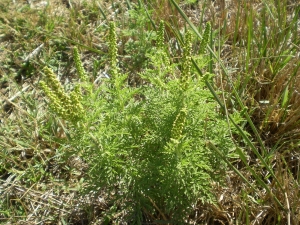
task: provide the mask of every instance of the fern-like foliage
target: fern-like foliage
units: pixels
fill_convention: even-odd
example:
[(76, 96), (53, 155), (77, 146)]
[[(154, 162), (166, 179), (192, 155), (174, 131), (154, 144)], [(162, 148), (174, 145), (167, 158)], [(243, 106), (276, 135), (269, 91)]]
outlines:
[[(142, 72), (141, 76), (146, 82), (142, 87), (138, 88), (127, 86), (122, 76), (115, 78), (117, 83), (124, 84), (114, 90), (115, 94), (108, 98), (107, 95), (103, 95), (95, 102), (88, 106), (93, 119), (85, 122), (87, 124), (98, 124), (93, 132), (87, 131), (81, 142), (85, 151), (84, 156), (90, 164), (89, 179), (91, 189), (101, 187), (111, 191), (117, 186), (119, 191), (117, 197), (128, 205), (128, 209), (132, 209), (138, 224), (142, 214), (141, 208), (154, 209), (154, 204), (168, 217), (174, 219), (173, 223), (181, 223), (190, 212), (193, 204), (200, 200), (207, 202), (214, 201), (211, 192), (211, 182), (219, 180), (226, 165), (205, 146), (206, 140), (211, 140), (225, 152), (233, 146), (229, 135), (227, 121), (216, 112), (217, 105), (202, 79), (198, 79), (191, 74), (191, 33), (186, 33), (182, 71), (178, 71), (179, 65), (173, 64), (166, 66), (166, 49), (161, 47), (161, 42), (148, 56), (152, 64)], [(99, 89), (108, 90), (108, 84), (104, 83)], [(155, 209), (148, 212), (155, 213)], [(179, 72), (179, 76), (173, 75)]]
[[(192, 75), (191, 61), (192, 53), (191, 33), (187, 32), (185, 36), (184, 51), (181, 65), (173, 63), (163, 43), (164, 30), (162, 22), (157, 39), (157, 44), (147, 56), (151, 64), (141, 72), (141, 78), (146, 82), (139, 88), (128, 86), (126, 80), (127, 76), (120, 73), (117, 64), (115, 25), (111, 23), (109, 39), (111, 66), (111, 79), (106, 82), (102, 82), (98, 88), (84, 95), (83, 99), (77, 98), (80, 94), (80, 88), (76, 87), (70, 96), (64, 92), (58, 81), (48, 81), (49, 85), (42, 84), (43, 89), (54, 106), (55, 111), (61, 116), (70, 114), (72, 110), (67, 110), (67, 114), (63, 111), (63, 103), (74, 104), (79, 111), (83, 108), (87, 116), (83, 117), (79, 122), (81, 132), (74, 131), (72, 143), (76, 149), (81, 149), (83, 157), (89, 164), (89, 170), (86, 179), (88, 183), (85, 187), (86, 191), (95, 191), (101, 188), (109, 193), (115, 192), (115, 202), (123, 202), (127, 212), (132, 212), (135, 223), (141, 224), (144, 209), (149, 214), (160, 215), (162, 219), (170, 218), (169, 223), (176, 224), (183, 223), (197, 201), (212, 202), (211, 185), (213, 181), (219, 181), (225, 168), (225, 164), (205, 146), (208, 139), (226, 153), (233, 145), (229, 135), (227, 121), (216, 111), (217, 105), (202, 79)], [(65, 117), (71, 121), (73, 117)]]

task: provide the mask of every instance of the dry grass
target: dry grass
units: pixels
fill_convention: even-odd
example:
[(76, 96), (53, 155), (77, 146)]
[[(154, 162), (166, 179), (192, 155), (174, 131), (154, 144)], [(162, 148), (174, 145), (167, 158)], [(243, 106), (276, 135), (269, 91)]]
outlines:
[[(291, 1), (286, 8), (286, 11), (282, 10), (282, 15), (278, 15), (278, 22), (271, 17), (276, 16), (276, 12), (268, 13), (265, 5), (259, 1), (248, 3), (241, 1), (228, 1), (228, 5), (224, 3), (221, 6), (221, 13), (218, 18), (210, 18), (216, 21), (215, 27), (221, 27), (221, 37), (226, 37), (225, 48), (221, 50), (221, 56), (227, 66), (233, 70), (230, 77), (244, 102), (252, 112), (252, 117), (254, 122), (260, 131), (261, 137), (265, 140), (267, 145), (276, 143), (280, 145), (284, 142), (292, 142), (299, 139), (298, 119), (299, 111), (299, 95), (298, 91), (300, 74), (299, 65), (299, 39), (297, 38), (300, 34), (299, 25), (296, 20), (296, 3)], [(279, 7), (285, 7), (284, 3), (280, 3)], [(227, 86), (229, 92), (232, 87)], [(217, 14), (212, 12), (212, 16)]]

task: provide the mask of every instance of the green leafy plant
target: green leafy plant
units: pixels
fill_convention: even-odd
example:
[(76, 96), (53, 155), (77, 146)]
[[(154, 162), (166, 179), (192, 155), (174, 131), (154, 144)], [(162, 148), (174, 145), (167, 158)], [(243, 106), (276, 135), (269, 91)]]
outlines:
[[(95, 191), (99, 188), (103, 188), (110, 193), (115, 193), (113, 200), (125, 204), (127, 210), (131, 211), (135, 216), (134, 222), (141, 223), (142, 219), (142, 214), (146, 212), (152, 216), (158, 213), (160, 218), (166, 220), (171, 220), (175, 223), (183, 223), (198, 200), (205, 202), (212, 202), (211, 183), (219, 180), (225, 165), (217, 156), (206, 147), (206, 141), (209, 140), (219, 147), (225, 156), (234, 147), (229, 134), (228, 125), (223, 116), (217, 113), (216, 104), (211, 94), (205, 87), (204, 80), (195, 76), (191, 73), (192, 61), (192, 52), (191, 33), (187, 32), (185, 37), (181, 69), (176, 64), (172, 65), (163, 44), (164, 40), (164, 26), (162, 21), (159, 30), (158, 44), (149, 55), (151, 68), (144, 71), (140, 77), (146, 82), (142, 87), (136, 88), (126, 85), (126, 76), (117, 72), (116, 56), (117, 52), (116, 45), (115, 26), (111, 23), (109, 40), (111, 67), (111, 76), (109, 82), (104, 82), (95, 90), (82, 98), (84, 99), (75, 105), (81, 115), (83, 107), (87, 117), (80, 117), (80, 136), (75, 132), (72, 136), (74, 145), (89, 164), (89, 175), (87, 179), (89, 183), (86, 189)], [(47, 96), (52, 102), (54, 111), (65, 119), (73, 121), (74, 115), (69, 98), (53, 78), (47, 83), (53, 88), (51, 93), (43, 83), (42, 87)], [(67, 113), (61, 109), (65, 101)], [(48, 76), (53, 74), (46, 69)]]
[(122, 42), (124, 46), (122, 50), (126, 55), (126, 60), (123, 60), (123, 62), (129, 70), (133, 73), (139, 72), (143, 67), (147, 66), (147, 58), (146, 56), (151, 50), (156, 37), (155, 33), (152, 29), (152, 25), (149, 20), (149, 15), (152, 12), (146, 12), (142, 6), (136, 6), (136, 9), (129, 10), (129, 17), (128, 22), (129, 20), (128, 28), (122, 30), (123, 38)]

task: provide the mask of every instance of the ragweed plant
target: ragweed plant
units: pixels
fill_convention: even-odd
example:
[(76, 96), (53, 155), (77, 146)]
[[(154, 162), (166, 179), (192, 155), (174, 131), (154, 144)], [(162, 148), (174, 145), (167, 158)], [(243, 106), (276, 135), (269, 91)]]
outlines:
[[(148, 54), (151, 64), (140, 75), (145, 81), (142, 87), (136, 88), (127, 85), (125, 80), (118, 76), (115, 82), (123, 85), (116, 85), (112, 91), (109, 87), (111, 82), (103, 82), (99, 90), (111, 90), (85, 99), (87, 110), (90, 114), (84, 123), (94, 128), (83, 132), (76, 143), (80, 149), (84, 149), (83, 156), (90, 165), (87, 190), (94, 190), (100, 188), (116, 193), (115, 200), (125, 203), (126, 209), (135, 216), (135, 223), (141, 223), (144, 208), (150, 215), (159, 212), (161, 219), (172, 219), (172, 223), (182, 223), (191, 211), (193, 206), (199, 200), (206, 202), (214, 201), (211, 191), (211, 181), (219, 181), (226, 165), (206, 147), (205, 142), (209, 140), (219, 147), (226, 155), (233, 146), (228, 130), (228, 125), (223, 117), (216, 112), (216, 104), (211, 94), (205, 87), (204, 80), (191, 75), (191, 34), (187, 32), (184, 47), (184, 54), (181, 67), (174, 63), (168, 66), (164, 66), (166, 62), (156, 50), (166, 51), (166, 48), (162, 49), (162, 42), (159, 40), (154, 52)], [(117, 93), (111, 95), (111, 91)], [(163, 36), (161, 31), (159, 37)], [(171, 62), (170, 57), (167, 62)]]
[[(207, 139), (219, 147), (227, 156), (229, 150), (234, 146), (230, 138), (227, 121), (216, 112), (216, 105), (211, 94), (205, 87), (204, 80), (192, 75), (192, 37), (190, 32), (186, 32), (181, 65), (172, 63), (164, 43), (164, 25), (161, 21), (157, 38), (157, 44), (147, 56), (150, 63), (149, 68), (145, 68), (140, 75), (145, 82), (140, 88), (128, 86), (126, 80), (127, 76), (120, 73), (117, 63), (117, 50), (115, 26), (112, 22), (110, 26), (109, 43), (110, 69), (111, 79), (101, 83), (97, 90), (82, 95), (78, 84), (70, 94), (66, 93), (54, 74), (49, 68), (45, 69), (45, 81), (40, 83), (46, 95), (50, 100), (53, 111), (63, 118), (72, 121), (80, 119), (83, 126), (72, 129), (72, 143), (75, 149), (80, 149), (80, 153), (90, 165), (87, 180), (90, 184), (86, 187), (86, 191), (102, 188), (108, 191), (116, 193), (114, 201), (124, 203), (128, 212), (132, 212), (136, 217), (134, 222), (140, 223), (142, 219), (142, 209), (146, 209), (149, 214), (156, 214), (156, 210), (162, 213), (161, 219), (171, 218), (173, 223), (183, 223), (198, 200), (205, 202), (213, 201), (211, 190), (211, 181), (219, 181), (226, 165), (206, 147)], [(87, 81), (86, 77), (75, 47), (74, 52), (75, 63), (81, 80)], [(86, 116), (81, 118), (84, 107)]]
[[(78, 84), (70, 94), (66, 93), (53, 72), (45, 67), (45, 79), (47, 83), (41, 81), (41, 86), (50, 101), (53, 111), (63, 118), (72, 122), (80, 120), (82, 126), (70, 130), (72, 139), (70, 141), (74, 148), (79, 150), (78, 154), (82, 155), (89, 164), (86, 191), (94, 191), (100, 188), (115, 193), (114, 202), (124, 202), (127, 211), (135, 215), (134, 222), (140, 224), (142, 220), (143, 209), (154, 215), (160, 212), (161, 219), (170, 219), (173, 224), (183, 223), (197, 201), (210, 202), (214, 201), (211, 191), (211, 182), (220, 180), (225, 164), (206, 147), (207, 139), (227, 155), (229, 150), (234, 147), (229, 135), (228, 125), (225, 119), (216, 112), (216, 104), (210, 92), (206, 89), (204, 79), (192, 75), (192, 36), (190, 32), (186, 32), (181, 66), (172, 62), (164, 45), (164, 27), (161, 21), (157, 39), (157, 44), (148, 55), (150, 65), (140, 74), (145, 83), (139, 88), (129, 86), (126, 81), (127, 76), (120, 73), (117, 63), (117, 53), (115, 27), (114, 23), (110, 23), (109, 52), (111, 62), (110, 79), (101, 83), (97, 89), (82, 95)], [(87, 81), (86, 77), (75, 47), (74, 57), (81, 80)]]

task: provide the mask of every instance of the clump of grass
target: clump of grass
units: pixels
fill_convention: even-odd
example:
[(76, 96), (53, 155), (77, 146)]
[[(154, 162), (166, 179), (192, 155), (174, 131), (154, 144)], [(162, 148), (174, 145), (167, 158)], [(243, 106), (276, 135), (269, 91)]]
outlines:
[[(228, 19), (224, 17), (224, 25), (220, 30), (224, 33), (225, 41), (231, 43), (232, 49), (231, 54), (234, 62), (227, 61), (235, 65), (239, 70), (231, 75), (230, 79), (233, 81), (234, 85), (245, 105), (252, 109), (252, 118), (254, 123), (259, 129), (260, 136), (265, 140), (266, 144), (271, 143), (281, 143), (291, 141), (290, 136), (298, 137), (296, 118), (295, 116), (298, 106), (296, 100), (298, 94), (294, 91), (298, 85), (299, 67), (296, 62), (299, 56), (297, 55), (299, 42), (297, 38), (299, 31), (296, 24), (298, 15), (297, 7), (290, 8), (287, 1), (279, 2), (273, 5), (265, 3), (259, 5), (256, 3), (247, 3), (243, 1), (237, 1), (232, 3), (232, 8), (223, 9), (236, 16), (232, 16)], [(282, 9), (279, 11), (275, 9)]]

